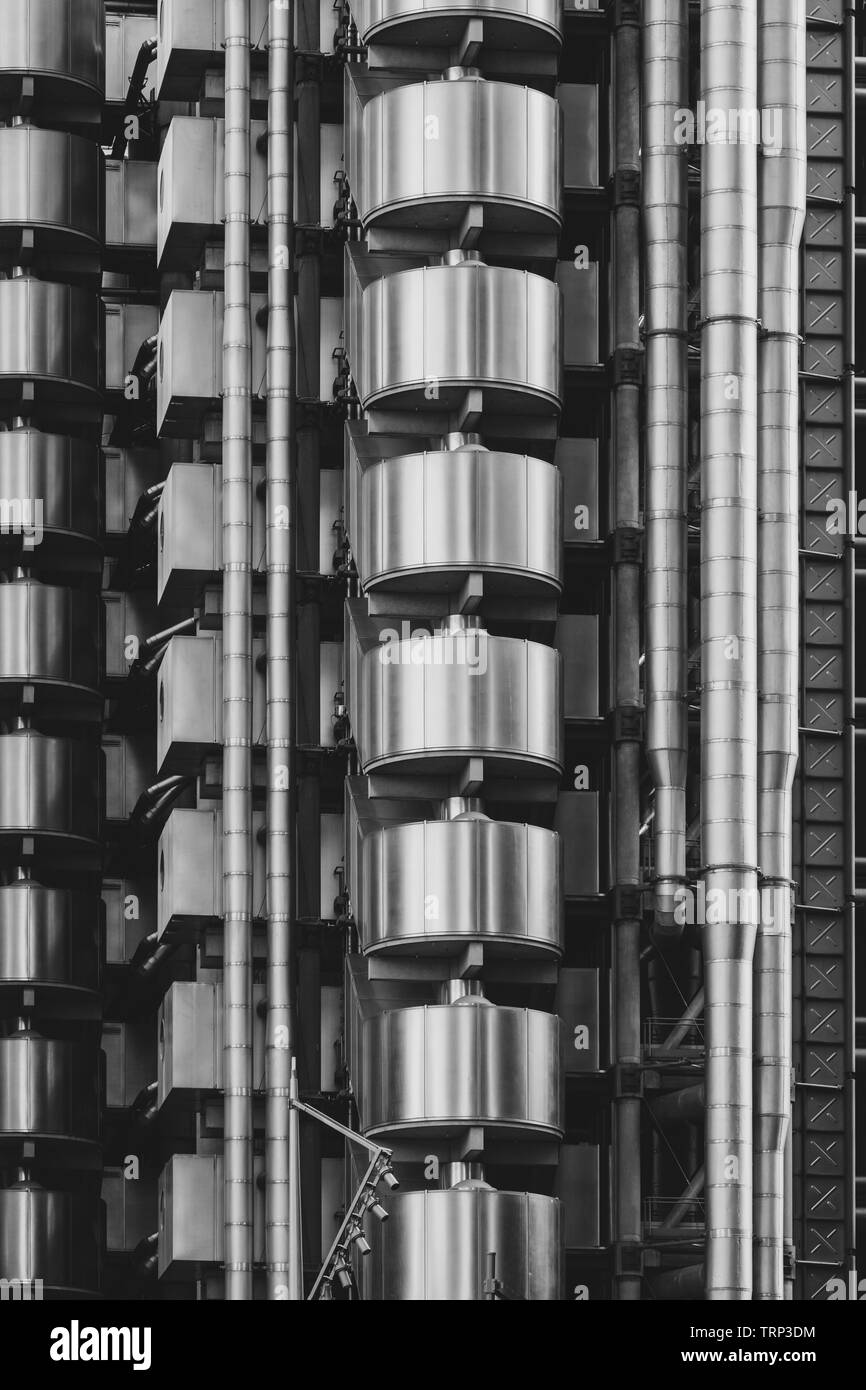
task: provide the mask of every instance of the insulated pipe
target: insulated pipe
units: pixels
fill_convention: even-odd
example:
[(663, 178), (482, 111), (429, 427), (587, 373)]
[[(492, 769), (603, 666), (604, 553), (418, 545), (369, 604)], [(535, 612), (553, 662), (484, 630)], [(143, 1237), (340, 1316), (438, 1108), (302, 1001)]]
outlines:
[(253, 1285), (252, 855), (252, 460), (250, 248), (250, 0), (225, 0), (225, 294), (223, 353), (222, 456), (223, 645), (223, 839), (224, 987), (224, 1232), (225, 1300), (251, 1301)]
[(706, 1205), (706, 1297), (710, 1300), (750, 1300), (752, 1287), (752, 969), (758, 918), (757, 857), (757, 148), (753, 133), (740, 125), (732, 142), (734, 113), (757, 113), (757, 7), (753, 0), (701, 0), (701, 94), (708, 112), (721, 113), (722, 127), (709, 125), (702, 157), (701, 230), (702, 361), (701, 366), (701, 825), (705, 886), (723, 906), (704, 929), (707, 1112), (705, 1131)]
[[(636, 11), (617, 6), (614, 48), (615, 126), (614, 136), (615, 208), (613, 217), (614, 357), (617, 364), (613, 401), (611, 517), (616, 531), (639, 528), (640, 388), (634, 374), (624, 370), (625, 363), (639, 351), (640, 209), (635, 189), (640, 170), (640, 29)], [(613, 750), (612, 808), (613, 880), (617, 889), (613, 928), (614, 1041), (617, 1070), (639, 1067), (641, 1059), (640, 990), (640, 744), (637, 738), (623, 737)], [(640, 1150), (641, 1100), (627, 1086), (613, 1101), (614, 1237), (619, 1268), (613, 1286), (616, 1301), (639, 1301), (641, 1294), (639, 1252), (642, 1238)], [(640, 565), (624, 553), (615, 566), (612, 581), (613, 644), (612, 661), (612, 697), (616, 709), (640, 709)]]
[(267, 585), (266, 701), (267, 716), (267, 806), (266, 810), (267, 952), (266, 1117), (265, 1158), (266, 1262), (269, 1299), (303, 1300), (301, 1232), (289, 1230), (289, 1107), (292, 1056), (297, 1052), (293, 1003), (294, 812), (295, 768), (294, 745), (294, 624), (295, 500), (293, 456), (293, 394), (295, 371), (295, 329), (292, 299), (293, 250), (292, 195), (294, 161), (292, 134), (293, 36), (294, 1), (288, 5), (270, 4), (268, 138), (267, 142), (269, 259), (267, 355), (266, 551)]
[(687, 159), (685, 146), (676, 143), (677, 114), (686, 108), (688, 97), (688, 0), (645, 0), (643, 11), (643, 215), (645, 239), (646, 427), (646, 660), (647, 752), (656, 795), (653, 821), (656, 931), (673, 932), (677, 890), (686, 880), (686, 779), (688, 755), (687, 509), (688, 432), (687, 347)]
[(806, 205), (806, 0), (759, 0), (759, 107), (774, 123), (771, 141), (764, 140), (759, 176), (759, 315), (763, 331), (759, 345), (758, 500), (759, 509), (758, 638), (759, 741), (758, 848), (763, 881), (773, 906), (769, 914), (762, 911), (755, 956), (754, 999), (754, 1299), (784, 1300), (785, 1188), (785, 1145), (791, 1121), (792, 1039), (793, 786), (798, 753), (799, 656), (799, 255)]

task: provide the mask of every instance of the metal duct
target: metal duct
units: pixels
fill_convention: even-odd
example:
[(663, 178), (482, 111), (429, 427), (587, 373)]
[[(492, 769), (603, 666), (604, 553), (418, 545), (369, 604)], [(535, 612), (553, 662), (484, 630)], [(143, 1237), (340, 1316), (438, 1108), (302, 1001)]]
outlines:
[(676, 889), (686, 880), (686, 778), (688, 755), (687, 687), (687, 481), (688, 466), (687, 392), (687, 163), (685, 147), (675, 142), (676, 113), (686, 107), (688, 95), (688, 0), (645, 0), (643, 15), (644, 132), (643, 145), (643, 211), (646, 251), (645, 315), (646, 333), (646, 661), (647, 751), (655, 789), (654, 839), (656, 927), (673, 931)]
[(250, 0), (225, 0), (225, 287), (223, 361), (222, 475), (223, 633), (223, 897), (224, 929), (224, 1227), (225, 1299), (231, 1301), (252, 1299), (253, 1215), (252, 924), (252, 502), (251, 331), (250, 288)]
[(702, 363), (701, 376), (701, 761), (701, 827), (706, 890), (720, 906), (704, 929), (706, 1060), (706, 1297), (711, 1300), (749, 1300), (752, 1286), (752, 965), (757, 927), (757, 247), (757, 146), (741, 125), (730, 142), (733, 113), (757, 112), (757, 8), (753, 0), (702, 0), (700, 93), (708, 112), (721, 113), (723, 139), (708, 127), (702, 159), (701, 226)]
[(759, 177), (760, 318), (758, 451), (759, 455), (758, 689), (759, 693), (758, 764), (758, 848), (765, 890), (755, 958), (754, 1299), (784, 1300), (785, 1144), (791, 1121), (792, 1047), (792, 795), (798, 748), (799, 629), (799, 249), (806, 207), (806, 0), (761, 0), (759, 11), (759, 106), (775, 124), (765, 134)]
[(290, 1232), (289, 1096), (295, 1037), (293, 1008), (292, 925), (294, 898), (294, 591), (295, 510), (292, 442), (295, 363), (295, 330), (292, 295), (293, 236), (292, 213), (293, 160), (292, 121), (293, 50), (292, 45), (293, 8), (271, 5), (269, 42), (268, 175), (269, 277), (268, 281), (266, 514), (267, 620), (267, 874), (266, 1193), (266, 1261), (269, 1299), (303, 1298), (300, 1232)]
[[(615, 7), (616, 28), (614, 52), (615, 176), (616, 203), (613, 218), (614, 352), (619, 359), (627, 361), (639, 352), (640, 211), (631, 192), (640, 173), (640, 30), (636, 7)], [(637, 737), (620, 739), (614, 746), (612, 799), (613, 883), (636, 891), (618, 893), (614, 925), (614, 1042), (617, 1067), (641, 1066), (640, 976), (640, 914), (636, 907), (640, 882), (640, 746)], [(617, 1194), (614, 1237), (622, 1253), (622, 1267), (614, 1282), (616, 1301), (638, 1301), (642, 1295), (639, 1250), (642, 1239), (640, 1151), (641, 1099), (624, 1088), (613, 1106), (613, 1149), (614, 1181)], [(639, 528), (640, 390), (635, 373), (620, 372), (613, 394), (611, 517), (616, 531)], [(640, 708), (640, 603), (641, 565), (625, 554), (614, 567), (612, 582), (613, 661), (612, 692), (616, 709)]]

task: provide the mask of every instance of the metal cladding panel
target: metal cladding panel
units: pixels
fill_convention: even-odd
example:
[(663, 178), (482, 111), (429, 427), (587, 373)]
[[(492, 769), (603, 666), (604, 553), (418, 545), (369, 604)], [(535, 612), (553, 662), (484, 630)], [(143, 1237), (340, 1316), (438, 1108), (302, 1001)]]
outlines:
[(125, 160), (119, 161), (109, 160), (106, 164), (106, 217), (105, 240), (108, 249), (137, 248), (153, 252), (157, 239), (157, 169), (152, 161)]
[(450, 46), (458, 41), (470, 19), (484, 19), (485, 39), (495, 44), (514, 46), (525, 49), (556, 49), (561, 44), (562, 8), (558, 0), (465, 0), (461, 3), (457, 0), (352, 0), (351, 9), (362, 41), (405, 42)]
[(360, 664), (360, 690), (355, 698), (353, 720), (363, 771), (397, 762), (432, 766), (433, 760), (487, 757), (495, 765), (527, 764), (533, 768), (559, 772), (562, 764), (562, 733), (559, 653), (548, 647), (518, 639), (494, 637), (473, 628), (456, 635), (419, 637), (385, 643), (363, 654)]
[[(197, 258), (206, 240), (222, 237), (224, 225), (225, 122), (221, 119), (174, 116), (159, 159), (157, 206), (157, 256), (159, 265), (184, 265)], [(253, 226), (264, 222), (267, 204), (267, 156), (260, 143), (267, 130), (266, 121), (250, 121), (250, 205)]]
[(21, 228), (34, 228), (46, 234), (48, 246), (58, 248), (100, 249), (103, 235), (103, 174), (100, 150), (94, 142), (67, 133), (30, 126), (0, 128), (0, 165), (4, 172), (0, 184), (0, 246), (17, 245)]
[(594, 896), (600, 892), (599, 837), (600, 802), (598, 793), (589, 791), (562, 792), (558, 798), (555, 820), (556, 827), (562, 837), (564, 848), (564, 890), (566, 898)]
[(105, 386), (108, 391), (123, 391), (139, 350), (146, 339), (153, 337), (159, 329), (159, 312), (157, 306), (144, 304), (123, 303), (105, 305), (106, 366)]
[(563, 539), (566, 544), (585, 544), (599, 541), (602, 534), (602, 515), (600, 505), (600, 491), (598, 441), (593, 439), (561, 438), (556, 444), (555, 461), (562, 476), (563, 500), (562, 512)]
[[(129, 83), (141, 45), (154, 38), (155, 28), (154, 20), (150, 15), (118, 14), (108, 13), (106, 17), (105, 98), (107, 103), (117, 104), (125, 102), (129, 89)], [(142, 97), (143, 102), (149, 102), (155, 94), (151, 68), (146, 74)]]
[(102, 304), (97, 296), (82, 289), (26, 277), (0, 281), (0, 395), (9, 394), (10, 384), (27, 378), (50, 383), (52, 395), (69, 400), (92, 396), (98, 406), (102, 382)]
[(9, 987), (37, 986), (41, 989), (94, 992), (100, 989), (103, 908), (99, 897), (87, 892), (52, 888), (30, 881), (20, 881), (0, 888), (0, 994)]
[(88, 1044), (44, 1038), (26, 1030), (0, 1039), (0, 1074), (5, 1079), (0, 1094), (0, 1140), (31, 1136), (98, 1144), (101, 1131), (101, 1093), (98, 1049)]
[[(75, 439), (48, 434), (27, 428), (0, 432), (0, 489), (4, 498), (41, 503), (43, 541), (71, 548), (93, 549), (100, 543), (102, 528), (101, 501), (101, 461), (98, 449)], [(5, 527), (0, 543), (6, 540)]]
[(560, 223), (560, 124), (558, 104), (550, 97), (527, 87), (468, 78), (402, 86), (373, 97), (363, 108), (361, 137), (363, 169), (348, 171), (352, 192), (365, 228), (375, 224), (435, 228), (460, 226), (469, 204), (483, 204), (485, 229), (530, 232), (556, 232)]
[(543, 460), (518, 454), (464, 449), (398, 456), (374, 464), (361, 474), (356, 491), (358, 515), (349, 518), (349, 535), (364, 590), (387, 586), (398, 587), (410, 580), (413, 587), (458, 587), (468, 572), (483, 572), (492, 591), (503, 592), (559, 591), (562, 582), (561, 485), (558, 469)]
[(22, 1182), (0, 1191), (0, 1278), (34, 1283), (43, 1280), (44, 1292), (97, 1293), (100, 1285), (103, 1242), (104, 1210), (102, 1203), (80, 1195), (47, 1190), (37, 1184)]
[(563, 660), (563, 708), (565, 718), (580, 720), (597, 718), (600, 712), (599, 649), (599, 620), (596, 615), (567, 614), (560, 616), (557, 625), (557, 645)]
[(406, 824), (374, 830), (361, 841), (361, 898), (355, 909), (365, 954), (381, 951), (449, 950), (473, 940), (483, 940), (486, 951), (512, 956), (539, 953), (559, 955), (563, 947), (560, 839), (555, 832), (529, 825), (470, 819)]
[(52, 587), (29, 579), (0, 586), (0, 686), (10, 683), (56, 684), (87, 689), (96, 698), (101, 676), (102, 628), (102, 606), (99, 596), (89, 591)]
[(24, 77), (36, 78), (41, 91), (52, 98), (79, 101), (102, 100), (105, 82), (105, 23), (104, 0), (2, 0), (2, 42), (0, 46), (0, 99), (10, 91), (13, 79)]
[(566, 1074), (597, 1073), (600, 1068), (599, 985), (599, 970), (588, 968), (568, 968), (560, 971), (557, 984), (557, 1011), (564, 1024), (564, 1069)]
[(422, 405), (429, 409), (449, 409), (467, 389), (483, 387), (498, 409), (555, 414), (561, 399), (561, 322), (559, 290), (554, 283), (530, 272), (469, 261), (459, 264), (422, 267), (390, 274), (372, 281), (360, 294), (360, 338), (351, 367), (363, 408), (379, 403), (401, 407)]
[(599, 183), (599, 87), (592, 85), (563, 84), (556, 88), (557, 103), (561, 111), (563, 127), (563, 182), (566, 188), (597, 188)]
[(496, 1254), (496, 1276), (509, 1300), (555, 1301), (561, 1298), (561, 1207), (555, 1198), (529, 1193), (455, 1189), (451, 1190), (393, 1193), (386, 1200), (390, 1219), (375, 1231), (372, 1253), (361, 1262), (363, 1298), (376, 1301), (482, 1301), (488, 1253)]
[(411, 1129), (434, 1130), (453, 1125), (484, 1125), (494, 1130), (558, 1135), (562, 1127), (560, 1073), (560, 1021), (556, 1016), (529, 1010), (494, 1007), (473, 997), (473, 1003), (398, 1009), (372, 1017), (363, 1022), (362, 1051), (364, 1108), (361, 1118), (364, 1133), (381, 1135)]
[(29, 729), (0, 735), (0, 834), (34, 834), (56, 835), (91, 842), (100, 837), (103, 790), (102, 764), (99, 749), (91, 745), (42, 735)]
[(564, 1245), (567, 1250), (594, 1249), (601, 1245), (600, 1196), (600, 1152), (598, 1146), (586, 1144), (564, 1144), (561, 1149), (555, 1188), (563, 1203)]

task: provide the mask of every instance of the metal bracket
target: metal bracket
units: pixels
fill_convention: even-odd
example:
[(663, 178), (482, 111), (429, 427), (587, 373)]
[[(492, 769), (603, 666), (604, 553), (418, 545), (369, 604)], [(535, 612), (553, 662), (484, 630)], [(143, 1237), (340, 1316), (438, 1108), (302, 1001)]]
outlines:
[(613, 886), (610, 890), (608, 896), (612, 920), (616, 922), (638, 920), (643, 917), (643, 890), (640, 886), (626, 884)]
[(641, 528), (628, 526), (620, 526), (611, 532), (609, 536), (611, 551), (611, 561), (614, 566), (622, 564), (642, 564), (644, 559), (644, 533)]
[(644, 352), (642, 348), (626, 347), (622, 346), (616, 348), (610, 360), (614, 386), (640, 386), (643, 373)]
[(612, 741), (616, 744), (628, 742), (644, 743), (645, 739), (645, 724), (646, 712), (643, 707), (629, 705), (616, 707), (609, 711), (608, 716)]

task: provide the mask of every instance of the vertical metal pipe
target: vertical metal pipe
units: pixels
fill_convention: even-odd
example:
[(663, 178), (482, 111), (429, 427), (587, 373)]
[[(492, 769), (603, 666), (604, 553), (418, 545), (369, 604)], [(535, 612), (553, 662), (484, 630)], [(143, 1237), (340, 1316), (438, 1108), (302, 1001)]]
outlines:
[[(640, 209), (637, 193), (640, 134), (640, 29), (636, 10), (622, 8), (614, 39), (615, 128), (614, 299), (614, 345), (617, 378), (614, 390), (612, 456), (612, 517), (616, 530), (639, 526), (640, 389), (634, 375), (623, 371), (625, 356), (639, 351)], [(613, 880), (624, 897), (613, 924), (614, 1022), (616, 1062), (619, 1076), (640, 1065), (640, 919), (626, 903), (632, 888), (636, 897), (640, 881), (640, 744), (635, 738), (620, 738), (613, 752)], [(620, 1263), (615, 1280), (615, 1298), (634, 1302), (641, 1296), (641, 1276), (633, 1261), (622, 1258), (628, 1250), (638, 1251), (641, 1240), (641, 1100), (629, 1087), (621, 1087), (614, 1104), (613, 1129), (614, 1197), (613, 1228)], [(640, 646), (640, 564), (622, 555), (615, 566), (612, 580), (613, 650), (613, 697), (616, 708), (640, 708), (639, 660)]]
[(757, 117), (757, 7), (753, 0), (701, 0), (701, 93), (708, 115), (702, 159), (701, 226), (702, 354), (701, 387), (701, 620), (702, 624), (701, 777), (702, 850), (710, 921), (704, 928), (707, 1111), (705, 1133), (706, 1201), (706, 1295), (709, 1300), (749, 1300), (752, 1289), (752, 968), (758, 916), (757, 842), (757, 140), (740, 122), (740, 112)]
[(763, 331), (759, 346), (759, 544), (758, 607), (759, 770), (758, 845), (763, 882), (761, 919), (755, 953), (754, 1299), (784, 1299), (785, 1185), (785, 1144), (791, 1120), (792, 1029), (793, 789), (798, 750), (799, 654), (799, 258), (806, 203), (806, 0), (759, 0), (759, 107), (766, 122), (759, 175), (759, 315)]
[(296, 1050), (292, 927), (295, 889), (295, 849), (294, 652), (295, 486), (293, 420), (295, 369), (295, 325), (293, 307), (294, 228), (293, 223), (293, 34), (294, 0), (280, 4), (273, 0), (269, 7), (268, 196), (269, 261), (268, 284), (266, 507), (267, 624), (266, 663), (267, 739), (267, 955), (266, 1120), (266, 1266), (269, 1299), (303, 1298), (301, 1233), (290, 1230), (289, 1099), (291, 1060)]
[(646, 409), (646, 662), (647, 752), (655, 788), (654, 839), (656, 919), (659, 929), (672, 928), (678, 887), (686, 880), (686, 778), (688, 755), (687, 687), (687, 475), (688, 471), (687, 310), (687, 160), (685, 146), (676, 143), (677, 113), (686, 108), (688, 97), (688, 0), (645, 0), (643, 11), (643, 213), (645, 237)]
[(250, 0), (225, 0), (225, 306), (223, 350), (222, 476), (223, 618), (223, 835), (224, 987), (224, 1231), (225, 1297), (227, 1301), (251, 1300), (253, 1279), (252, 858), (252, 472), (250, 252)]

